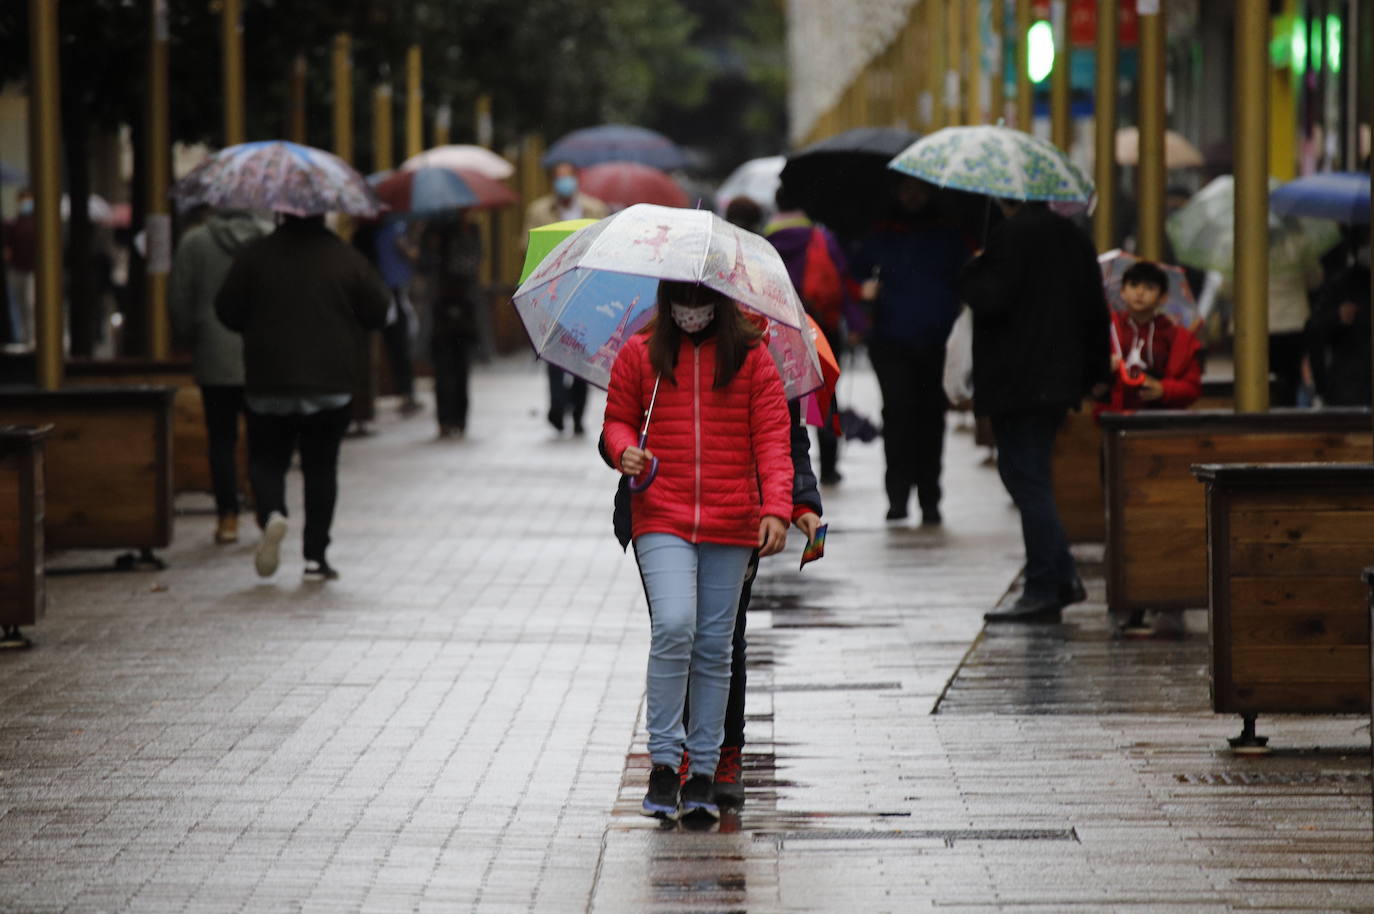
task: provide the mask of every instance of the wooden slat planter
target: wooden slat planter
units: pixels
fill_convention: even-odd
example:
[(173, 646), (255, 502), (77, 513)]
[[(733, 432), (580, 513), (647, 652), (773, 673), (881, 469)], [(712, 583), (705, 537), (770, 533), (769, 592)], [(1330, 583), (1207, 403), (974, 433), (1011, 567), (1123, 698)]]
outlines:
[(0, 647), (25, 647), (29, 641), (19, 633), (20, 626), (33, 625), (42, 617), (45, 606), (44, 565), (44, 440), (52, 428), (0, 426)]
[(1206, 511), (1213, 710), (1243, 715), (1245, 732), (1231, 744), (1242, 751), (1263, 748), (1264, 740), (1254, 734), (1254, 717), (1261, 713), (1367, 713), (1370, 709), (1370, 618), (1362, 572), (1374, 551), (1374, 465), (1311, 464), (1200, 465), (1192, 471), (1204, 484)]
[(0, 389), (0, 424), (54, 426), (45, 444), (46, 545), (48, 550), (133, 548), (152, 561), (151, 550), (169, 545), (172, 533), (172, 406), (176, 388), (132, 386), (69, 388), (54, 391), (8, 388)]
[(1169, 411), (1103, 416), (1107, 523), (1107, 589), (1109, 610), (1118, 615), (1141, 611), (1199, 608), (1207, 605), (1206, 524), (1204, 492), (1191, 476), (1191, 465), (1222, 462), (1253, 463), (1317, 461), (1340, 463), (1368, 463), (1374, 456), (1374, 442), (1369, 409), (1283, 410), (1253, 415), (1223, 411)]

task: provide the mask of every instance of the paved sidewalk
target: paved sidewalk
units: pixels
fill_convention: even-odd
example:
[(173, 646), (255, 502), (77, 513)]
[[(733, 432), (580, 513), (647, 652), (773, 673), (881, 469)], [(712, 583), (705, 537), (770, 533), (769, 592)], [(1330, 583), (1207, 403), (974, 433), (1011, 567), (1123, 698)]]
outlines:
[[(543, 420), (544, 374), (518, 358), (478, 370), (469, 440), (435, 443), (431, 415), (400, 421), (385, 407), (376, 437), (347, 442), (332, 558), (344, 577), (327, 585), (302, 583), (297, 517), (282, 570), (268, 583), (252, 575), (252, 533), (238, 547), (213, 547), (210, 515), (181, 516), (165, 573), (56, 577), (34, 650), (0, 655), (0, 911), (419, 911), (546, 912), (1269, 911), (1374, 911), (1367, 719), (1261, 719), (1279, 753), (1264, 761), (1233, 760), (1223, 749), (1237, 722), (1208, 713), (1199, 616), (1188, 641), (1170, 646), (1109, 641), (1098, 598), (1046, 631), (983, 630), (981, 612), (1000, 598), (1018, 573), (1020, 544), (1015, 512), (966, 431), (949, 434), (944, 529), (893, 528), (882, 523), (881, 444), (848, 447), (842, 485), (827, 493), (828, 557), (797, 573), (798, 542), (763, 567), (752, 613), (746, 809), (709, 834), (664, 829), (635, 813), (645, 777), (642, 701), (648, 627), (637, 573), (609, 533), (613, 479), (588, 440), (556, 439)], [(877, 413), (872, 375), (856, 370), (844, 392), (867, 412)]]

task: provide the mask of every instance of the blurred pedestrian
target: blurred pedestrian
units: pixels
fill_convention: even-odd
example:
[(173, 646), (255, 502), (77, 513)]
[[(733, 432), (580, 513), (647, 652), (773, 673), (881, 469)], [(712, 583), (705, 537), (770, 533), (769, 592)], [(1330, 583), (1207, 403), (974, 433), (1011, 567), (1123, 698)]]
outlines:
[(1316, 294), (1312, 313), (1307, 328), (1309, 356), (1317, 392), (1326, 406), (1368, 406), (1371, 400), (1371, 315), (1370, 256), (1369, 227), (1361, 227), (1355, 242), (1353, 257)]
[(183, 235), (177, 246), (168, 283), (168, 306), (172, 329), (179, 341), (191, 347), (194, 376), (201, 392), (208, 444), (210, 470), (218, 520), (213, 540), (221, 545), (238, 541), (239, 494), (237, 453), (240, 417), (245, 414), (243, 337), (225, 326), (215, 314), (215, 299), (237, 255), (249, 244), (266, 235), (271, 227), (247, 211), (221, 210)]
[(1310, 295), (1322, 284), (1323, 274), (1320, 255), (1301, 230), (1272, 233), (1269, 254), (1268, 318), (1268, 346), (1270, 370), (1277, 380), (1271, 404), (1280, 407), (1296, 407), (1304, 382), (1303, 366), (1308, 346), (1304, 331), (1310, 314)]
[(288, 530), (285, 478), (295, 451), (299, 449), (305, 494), (303, 548), (306, 576), (326, 580), (339, 577), (325, 557), (338, 493), (337, 466), (341, 443), (352, 417), (351, 403), (361, 367), (357, 356), (360, 340), (385, 322), (389, 296), (377, 273), (361, 254), (325, 227), (323, 216), (301, 217), (286, 215), (274, 232), (242, 249), (214, 301), (216, 313), (225, 325), (243, 336), (251, 476), (258, 522), (264, 533), (255, 554), (255, 568), (261, 577), (273, 575), (280, 563), (280, 545)]
[(472, 349), (479, 337), (478, 310), (482, 300), (479, 272), (482, 253), (480, 231), (466, 219), (466, 211), (458, 211), (453, 217), (428, 221), (421, 238), (421, 270), (425, 273), (431, 293), (431, 351), (439, 438), (461, 437), (465, 434), (469, 407), (469, 379)]
[(1001, 201), (1008, 220), (992, 231), (986, 249), (963, 270), (958, 291), (974, 313), (974, 411), (990, 417), (995, 439), (999, 473), (1020, 514), (1026, 557), (1023, 592), (1008, 610), (985, 613), (987, 621), (1057, 622), (1064, 606), (1086, 599), (1056, 506), (1050, 467), (1055, 434), (1069, 408), (1078, 408), (1087, 392), (1104, 397), (1110, 375), (1110, 319), (1094, 245), (1084, 232), (1040, 202)]
[(862, 299), (872, 308), (871, 327), (865, 343), (881, 390), (885, 462), (885, 484), (889, 507), (885, 518), (890, 522), (906, 521), (911, 488), (915, 487), (924, 525), (941, 524), (941, 476), (947, 402), (942, 385), (946, 342), (960, 309), (956, 286), (960, 269), (969, 256), (969, 243), (941, 217), (933, 185), (905, 175), (897, 183), (892, 213), (861, 238), (850, 259), (850, 272), (862, 285)]
[(736, 196), (727, 203), (723, 217), (727, 222), (751, 232), (758, 233), (762, 230), (763, 224), (764, 212), (760, 204), (747, 196)]
[[(780, 187), (775, 196), (777, 214), (764, 228), (764, 236), (778, 250), (794, 286), (807, 311), (820, 327), (837, 358), (843, 354), (849, 329), (859, 330), (854, 313), (857, 304), (849, 291), (849, 265), (835, 236), (825, 227), (814, 224), (799, 208), (786, 187)], [(820, 482), (825, 485), (837, 485), (842, 479), (838, 466), (838, 437), (828, 423), (817, 429), (820, 463)]]
[[(657, 315), (649, 327), (629, 340), (616, 359), (609, 384), (603, 431), (609, 457), (625, 476), (640, 476), (656, 456), (660, 462), (656, 480), (632, 497), (632, 537), (651, 613), (646, 720), (652, 766), (643, 814), (673, 820), (682, 812), (718, 816), (713, 784), (721, 752), (730, 679), (731, 647), (741, 590), (753, 550), (765, 557), (783, 550), (793, 508), (787, 408), (780, 376), (757, 328), (728, 297), (698, 284), (663, 281), (658, 286)], [(652, 401), (650, 451), (639, 446), (640, 429)], [(690, 771), (680, 790), (679, 764), (687, 751)], [(682, 722), (690, 691), (691, 730)]]
[[(527, 207), (523, 237), (528, 238), (531, 229), (556, 222), (582, 218), (599, 219), (606, 217), (608, 213), (605, 203), (580, 191), (576, 166), (568, 162), (554, 162), (548, 172), (553, 192), (532, 201)], [(547, 420), (560, 433), (564, 430), (567, 418), (571, 416), (574, 433), (580, 435), (584, 433), (583, 417), (587, 398), (587, 382), (549, 363), (547, 367), (550, 395)]]
[(401, 399), (399, 411), (402, 416), (411, 416), (422, 408), (416, 397), (411, 353), (412, 339), (418, 322), (408, 292), (418, 254), (418, 246), (413, 236), (412, 224), (398, 218), (387, 218), (378, 226), (374, 238), (375, 262), (385, 284), (391, 292), (392, 301), (382, 333), (383, 342), (395, 389)]
[(9, 341), (23, 346), (31, 346), (35, 338), (34, 309), (34, 274), (36, 259), (36, 224), (34, 214), (34, 201), (31, 190), (23, 187), (17, 195), (17, 215), (5, 223), (3, 230), (3, 253), (5, 261), (8, 304), (7, 320), (9, 328)]

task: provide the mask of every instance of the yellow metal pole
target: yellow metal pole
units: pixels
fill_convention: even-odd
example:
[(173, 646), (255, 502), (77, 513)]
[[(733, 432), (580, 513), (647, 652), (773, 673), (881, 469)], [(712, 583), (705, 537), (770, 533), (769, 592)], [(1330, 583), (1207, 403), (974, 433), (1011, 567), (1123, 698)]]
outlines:
[(307, 98), (307, 62), (304, 54), (298, 54), (293, 58), (290, 80), (288, 108), (288, 138), (293, 142), (303, 144), (307, 142), (306, 110)]
[[(945, 109), (945, 120), (948, 125), (961, 125), (965, 123), (963, 113), (965, 105), (962, 78), (964, 44), (962, 39), (964, 15), (959, 7), (959, 2), (950, 2), (945, 9), (946, 29), (945, 33), (944, 52), (946, 59), (943, 87), (943, 94)], [(966, 4), (968, 0), (961, 0)]]
[(168, 311), (167, 280), (171, 262), (171, 221), (168, 206), (168, 195), (171, 171), (169, 116), (168, 47), (168, 0), (149, 0), (150, 22), (147, 99), (147, 136), (148, 168), (145, 231), (147, 259), (147, 300), (149, 351), (153, 359), (165, 359), (170, 356), (171, 338)]
[(945, 49), (946, 37), (945, 17), (948, 0), (925, 0), (928, 7), (927, 36), (928, 84), (931, 101), (929, 123), (929, 130), (934, 131), (946, 126), (945, 83), (946, 59)]
[(30, 0), (30, 68), (29, 81), (30, 164), (34, 200), (36, 256), (35, 282), (36, 364), (37, 384), (44, 389), (56, 389), (62, 386), (64, 369), (63, 350), (64, 321), (62, 288), (63, 284), (60, 196), (61, 143), (59, 107), (60, 90), (57, 4), (48, 0)]
[(451, 107), (445, 103), (438, 107), (435, 113), (433, 133), (433, 142), (436, 147), (448, 144), (451, 124)]
[(993, 51), (992, 66), (986, 76), (991, 82), (991, 93), (989, 117), (992, 123), (996, 124), (1006, 118), (1006, 102), (1004, 64), (1004, 52), (1006, 36), (1005, 0), (992, 0), (992, 21)]
[(406, 63), (406, 154), (407, 158), (417, 155), (423, 151), (422, 51), (420, 45), (415, 44), (408, 47)]
[(1069, 151), (1072, 143), (1071, 95), (1070, 88), (1072, 50), (1068, 36), (1067, 0), (1051, 0), (1051, 19), (1055, 52), (1051, 80), (1051, 141), (1062, 150)]
[(382, 84), (374, 88), (373, 97), (373, 171), (391, 170), (394, 166), (393, 119), (393, 94), (390, 84)]
[(489, 94), (483, 93), (476, 99), (474, 109), (474, 134), (476, 138), (476, 144), (484, 147), (491, 148), (494, 140), (494, 129), (492, 109), (492, 98)]
[(1141, 12), (1139, 16), (1140, 44), (1139, 92), (1138, 199), (1139, 224), (1137, 231), (1137, 251), (1145, 258), (1155, 260), (1162, 258), (1164, 245), (1164, 199), (1166, 168), (1165, 157), (1165, 30), (1166, 0), (1155, 0), (1154, 12)]
[(1117, 116), (1118, 40), (1118, 0), (1097, 0), (1095, 111), (1095, 177), (1097, 200), (1094, 216), (1094, 239), (1100, 252), (1114, 247), (1115, 212), (1118, 172), (1115, 157), (1115, 137)]
[(1264, 412), (1269, 408), (1268, 371), (1268, 103), (1267, 95), (1269, 31), (1268, 0), (1236, 0), (1235, 48), (1236, 70), (1234, 107), (1236, 112), (1234, 137), (1235, 197), (1234, 223), (1235, 391), (1237, 412)]
[(333, 136), (334, 152), (345, 161), (352, 164), (354, 153), (351, 42), (351, 36), (347, 33), (338, 33), (334, 38), (332, 52), (333, 120)]
[(1033, 125), (1033, 87), (1029, 74), (1028, 35), (1032, 22), (1032, 9), (1031, 0), (1016, 0), (1015, 45), (1016, 49), (1017, 89), (1016, 107), (1017, 115), (1016, 127), (1024, 131), (1031, 132)]
[(224, 142), (226, 146), (244, 142), (246, 138), (245, 119), (245, 92), (241, 12), (241, 0), (222, 0), (221, 16), (222, 70), (224, 98)]
[(975, 0), (965, 0), (963, 8), (965, 13), (964, 34), (966, 78), (964, 92), (964, 123), (972, 125), (985, 123), (986, 117), (984, 97), (985, 76), (983, 68), (982, 27), (981, 14), (983, 5)]

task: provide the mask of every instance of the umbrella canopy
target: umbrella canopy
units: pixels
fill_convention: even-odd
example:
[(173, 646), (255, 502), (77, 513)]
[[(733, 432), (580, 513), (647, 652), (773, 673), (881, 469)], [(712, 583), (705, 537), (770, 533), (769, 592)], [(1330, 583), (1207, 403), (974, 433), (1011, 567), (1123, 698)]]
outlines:
[(887, 168), (888, 161), (921, 137), (918, 133), (897, 128), (865, 127), (848, 130), (811, 145), (789, 156), (780, 175), (780, 183), (797, 205), (815, 221), (824, 224), (842, 238), (849, 239), (863, 232), (892, 205), (894, 175)]
[(1371, 221), (1371, 178), (1368, 172), (1328, 172), (1304, 176), (1285, 183), (1273, 190), (1270, 196), (1271, 209), (1278, 214), (1285, 215), (1328, 219), (1348, 225), (1368, 225)]
[(779, 254), (765, 239), (731, 225), (708, 211), (638, 204), (582, 229), (562, 241), (522, 284), (512, 299), (539, 357), (604, 389), (609, 382), (611, 367), (622, 345), (654, 315), (659, 279), (700, 283), (728, 296), (747, 309), (766, 319), (765, 341), (778, 366), (787, 396), (793, 399), (818, 388), (824, 381), (804, 311)]
[[(1216, 270), (1227, 276), (1232, 275), (1234, 255), (1234, 178), (1224, 174), (1210, 182), (1166, 220), (1166, 231), (1176, 259), (1183, 264), (1205, 270)], [(1279, 215), (1271, 210), (1269, 217), (1270, 247), (1295, 250), (1305, 248), (1316, 254), (1324, 253), (1340, 240), (1340, 231), (1334, 221)], [(1278, 180), (1271, 177), (1269, 183), (1271, 192), (1278, 187)]]
[(690, 205), (688, 195), (668, 174), (656, 168), (634, 162), (604, 162), (584, 169), (579, 173), (579, 186), (584, 192), (606, 203), (613, 209), (640, 203), (647, 203), (672, 207), (685, 207)]
[(819, 427), (830, 427), (838, 434), (843, 434), (839, 413), (835, 408), (835, 394), (841, 369), (832, 348), (818, 324), (811, 316), (807, 315), (812, 341), (816, 349), (821, 368), (823, 380), (822, 386), (802, 398), (802, 418), (808, 424)]
[[(1155, 263), (1165, 273), (1168, 280), (1167, 296), (1161, 308), (1174, 322), (1196, 334), (1201, 326), (1202, 320), (1183, 268), (1171, 264)], [(1114, 310), (1124, 312), (1128, 309), (1122, 295), (1122, 277), (1128, 268), (1143, 259), (1116, 248), (1099, 256), (1098, 261), (1102, 272), (1105, 293), (1109, 304)]]
[(744, 196), (752, 200), (766, 211), (772, 211), (777, 190), (781, 182), (781, 173), (788, 161), (784, 156), (769, 156), (746, 161), (733, 170), (717, 189), (715, 196), (717, 212), (723, 212), (733, 198)]
[[(1168, 169), (1202, 166), (1204, 162), (1204, 157), (1194, 144), (1175, 131), (1169, 130), (1165, 132), (1165, 164)], [(1136, 126), (1119, 128), (1115, 134), (1115, 160), (1119, 165), (1136, 166), (1139, 162), (1139, 131)]]
[(485, 209), (511, 205), (519, 201), (515, 192), (506, 185), (475, 172), (445, 168), (424, 167), (394, 172), (374, 185), (377, 196), (392, 210), (418, 219), (441, 216), (463, 208)]
[(922, 179), (938, 186), (1005, 199), (1033, 201), (1068, 202), (1091, 202), (1095, 193), (1093, 182), (1060, 150), (1052, 144), (1026, 132), (1002, 126), (947, 127), (919, 140), (896, 156), (888, 165), (893, 170)]
[(642, 127), (619, 124), (608, 124), (576, 130), (563, 136), (548, 149), (541, 162), (547, 168), (562, 161), (581, 168), (610, 161), (626, 161), (638, 163), (669, 171), (685, 167), (687, 163), (686, 154), (673, 141), (659, 133)]
[(324, 150), (283, 141), (258, 141), (223, 148), (196, 167), (175, 185), (173, 195), (183, 209), (200, 203), (222, 208), (281, 212), (298, 216), (311, 216), (337, 212), (368, 218), (377, 216), (383, 206), (364, 178), (340, 158)]
[(0, 184), (24, 184), (28, 182), (28, 175), (20, 169), (0, 161)]
[(518, 282), (523, 283), (553, 249), (562, 241), (575, 232), (595, 223), (595, 219), (582, 218), (562, 221), (536, 227), (530, 230), (524, 263)]
[(432, 148), (409, 158), (402, 163), (401, 170), (411, 170), (427, 167), (448, 168), (477, 173), (492, 180), (501, 181), (510, 178), (515, 172), (514, 165), (498, 154), (484, 147), (470, 144), (451, 144)]

